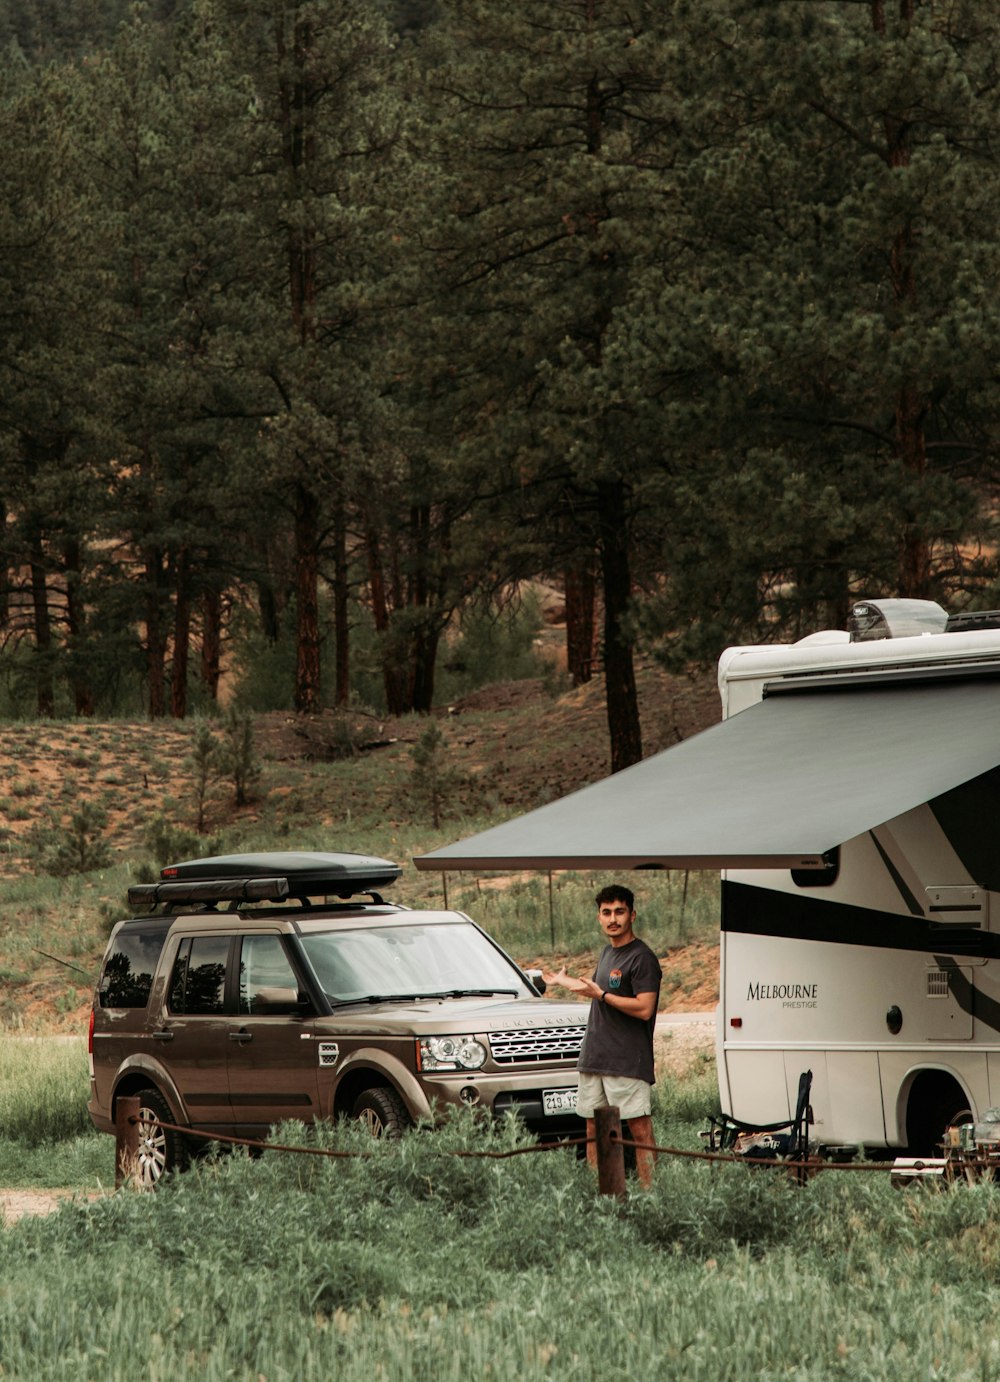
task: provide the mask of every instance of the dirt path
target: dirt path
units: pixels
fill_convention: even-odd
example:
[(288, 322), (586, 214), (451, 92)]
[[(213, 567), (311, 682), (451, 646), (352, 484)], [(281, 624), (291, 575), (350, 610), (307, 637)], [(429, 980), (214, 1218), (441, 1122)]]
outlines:
[(0, 1191), (0, 1222), (8, 1226), (29, 1215), (43, 1215), (53, 1212), (64, 1201), (76, 1198), (89, 1201), (93, 1201), (101, 1197), (100, 1192), (82, 1192), (69, 1189), (57, 1190), (26, 1190), (22, 1191), (10, 1190)]

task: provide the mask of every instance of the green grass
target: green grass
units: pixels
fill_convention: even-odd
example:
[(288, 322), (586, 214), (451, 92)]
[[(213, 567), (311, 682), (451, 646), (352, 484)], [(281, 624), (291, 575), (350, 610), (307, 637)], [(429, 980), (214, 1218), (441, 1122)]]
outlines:
[[(465, 1116), (437, 1133), (417, 1131), (396, 1144), (372, 1144), (354, 1126), (320, 1130), (322, 1140), (342, 1150), (371, 1153), (369, 1159), (326, 1161), (271, 1152), (255, 1163), (238, 1153), (207, 1161), (148, 1196), (125, 1190), (90, 1203), (70, 1202), (46, 1219), (24, 1220), (4, 1231), (4, 1286), (0, 1296), (0, 1363), (6, 1377), (124, 1379), (140, 1368), (151, 1379), (366, 1379), (567, 1378), (801, 1379), (992, 1378), (1000, 1373), (1000, 1348), (989, 1324), (1000, 1302), (1000, 1194), (990, 1186), (892, 1191), (887, 1177), (826, 1173), (801, 1189), (768, 1171), (661, 1160), (650, 1194), (632, 1188), (623, 1206), (599, 1197), (590, 1171), (564, 1151), (490, 1161), (449, 1155), (525, 1145), (515, 1126), (484, 1129)], [(658, 1138), (691, 1145), (690, 1108), (663, 1091), (654, 1114)], [(292, 1124), (278, 1131), (283, 1142), (299, 1140), (302, 1131)]]
[(89, 1084), (85, 1045), (82, 1039), (40, 1039), (0, 1037), (0, 1132), (5, 1138), (31, 1147), (71, 1138), (89, 1131), (90, 1123), (85, 1108)]
[[(460, 874), (449, 876), (447, 883), (449, 905), (469, 913), (514, 955), (575, 953), (599, 947), (604, 941), (596, 920), (595, 892), (609, 881), (625, 881), (636, 894), (637, 916), (636, 929), (651, 946), (663, 954), (669, 947), (694, 941), (718, 939), (718, 879), (715, 875), (692, 874), (688, 880), (686, 899), (684, 873), (650, 873), (639, 878), (618, 874), (572, 872), (552, 875), (551, 893), (547, 877), (516, 879), (501, 887), (491, 887), (486, 880), (472, 881)], [(443, 902), (443, 885), (438, 874), (435, 889)]]
[[(992, 1379), (1000, 1374), (1000, 1347), (990, 1323), (1000, 1303), (1000, 1190), (990, 1185), (894, 1191), (886, 1174), (824, 1173), (800, 1189), (779, 1172), (661, 1159), (649, 1194), (632, 1182), (624, 1205), (601, 1198), (589, 1169), (563, 1150), (491, 1161), (453, 1154), (530, 1146), (515, 1123), (485, 1127), (467, 1113), (438, 1131), (416, 1130), (397, 1143), (373, 1143), (353, 1124), (318, 1129), (317, 1143), (368, 1157), (330, 1160), (272, 1152), (253, 1162), (241, 1152), (209, 1157), (149, 1195), (128, 1190), (67, 1202), (47, 1218), (24, 1219), (2, 1231), (4, 1270), (0, 1302), (1, 1375), (82, 1382), (145, 1375), (157, 1382), (179, 1379), (388, 1379), (393, 1382), (490, 1377), (500, 1379), (674, 1377), (688, 1379)], [(87, 1072), (81, 1043), (0, 1041), (0, 1185), (107, 1188), (113, 1177), (113, 1139), (78, 1129)], [(653, 1125), (660, 1144), (692, 1147), (716, 1094), (710, 1062), (657, 1086)], [(304, 1130), (292, 1123), (276, 1131), (276, 1141), (304, 1142)]]
[(113, 1182), (113, 1141), (93, 1129), (86, 1111), (89, 1084), (84, 1040), (0, 1038), (0, 1186), (23, 1188), (65, 1188), (84, 1189)]

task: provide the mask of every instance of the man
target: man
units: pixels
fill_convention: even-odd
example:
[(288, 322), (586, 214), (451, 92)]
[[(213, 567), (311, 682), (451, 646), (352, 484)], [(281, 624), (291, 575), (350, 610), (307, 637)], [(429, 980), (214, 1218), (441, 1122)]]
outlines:
[[(594, 1109), (610, 1105), (618, 1106), (622, 1119), (627, 1120), (633, 1142), (652, 1144), (651, 1088), (654, 1081), (653, 1036), (662, 972), (653, 950), (634, 934), (635, 913), (633, 892), (620, 885), (610, 885), (597, 894), (598, 921), (608, 940), (591, 979), (577, 979), (564, 972), (544, 975), (545, 981), (591, 997), (588, 1023), (578, 1062), (579, 1078), (578, 1112), (586, 1119), (588, 1139), (595, 1137)], [(655, 1153), (636, 1149), (636, 1167), (640, 1182), (647, 1189), (651, 1184)], [(590, 1141), (587, 1149), (588, 1163), (596, 1169), (596, 1146)]]

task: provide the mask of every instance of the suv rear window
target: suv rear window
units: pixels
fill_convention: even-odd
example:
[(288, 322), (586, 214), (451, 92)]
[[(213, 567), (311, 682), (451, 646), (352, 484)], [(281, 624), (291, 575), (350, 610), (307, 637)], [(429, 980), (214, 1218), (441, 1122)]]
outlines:
[(145, 924), (140, 923), (121, 927), (108, 952), (98, 990), (100, 1006), (104, 1008), (144, 1008), (147, 1004), (157, 963), (170, 925), (169, 920), (158, 920)]
[(169, 1006), (173, 1013), (205, 1015), (225, 1012), (226, 974), (231, 942), (228, 936), (198, 936), (181, 940), (171, 982)]

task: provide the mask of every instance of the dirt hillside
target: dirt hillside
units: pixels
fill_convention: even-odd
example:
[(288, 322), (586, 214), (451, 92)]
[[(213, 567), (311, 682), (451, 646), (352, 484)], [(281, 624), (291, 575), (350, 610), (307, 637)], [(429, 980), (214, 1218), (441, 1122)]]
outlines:
[[(152, 867), (150, 839), (159, 822), (191, 839), (195, 824), (196, 768), (192, 757), (196, 723), (98, 723), (75, 721), (0, 724), (0, 967), (7, 1001), (0, 1002), (0, 1023), (18, 1014), (51, 1030), (79, 1030), (89, 1003), (88, 975), (95, 971), (109, 920), (121, 914), (124, 890), (120, 866), (107, 880), (100, 871), (52, 884), (53, 893), (74, 897), (63, 926), (79, 915), (79, 945), (70, 949), (65, 929), (51, 948), (80, 966), (83, 979), (45, 956), (47, 930), (26, 955), (22, 934), (36, 920), (34, 896), (20, 886), (33, 876), (43, 877), (53, 849), (71, 834), (71, 821), (83, 805), (95, 813), (97, 843), (105, 845), (111, 865), (126, 865), (131, 877)], [(254, 718), (254, 740), (262, 772), (250, 805), (236, 809), (224, 784), (213, 783), (205, 802), (205, 831), (274, 836), (274, 847), (284, 847), (306, 823), (340, 839), (345, 821), (375, 819), (386, 829), (406, 829), (405, 784), (412, 769), (412, 749), (427, 727), (427, 720), (328, 711), (311, 717), (275, 712)], [(604, 777), (608, 771), (608, 738), (603, 687), (600, 679), (556, 697), (542, 679), (491, 685), (435, 713), (444, 737), (449, 769), (457, 773), (470, 815), (526, 810)], [(674, 678), (649, 663), (637, 669), (645, 754), (662, 750), (717, 721), (720, 712), (714, 674)], [(699, 1010), (715, 1003), (717, 946), (700, 946), (671, 957), (672, 1002), (677, 1010)], [(315, 772), (328, 773), (317, 786)]]

